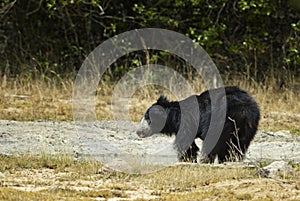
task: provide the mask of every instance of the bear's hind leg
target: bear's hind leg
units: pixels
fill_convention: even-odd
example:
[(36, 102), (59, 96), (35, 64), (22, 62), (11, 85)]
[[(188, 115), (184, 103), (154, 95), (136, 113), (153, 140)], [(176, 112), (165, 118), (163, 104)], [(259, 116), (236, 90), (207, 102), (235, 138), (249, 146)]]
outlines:
[(196, 145), (195, 140), (190, 146), (188, 150), (184, 151), (186, 152), (182, 154), (179, 154), (179, 161), (182, 162), (186, 162), (197, 163), (197, 153), (199, 150), (198, 146)]
[(207, 155), (209, 156), (205, 156), (201, 159), (201, 163), (214, 163), (216, 156), (217, 155), (211, 154)]
[(232, 145), (227, 145), (225, 149), (219, 151), (218, 155), (218, 159), (219, 163), (223, 163), (228, 161), (231, 162), (235, 162), (243, 160), (244, 156), (243, 151), (245, 150), (238, 148), (236, 143), (233, 144), (231, 140), (230, 143)]

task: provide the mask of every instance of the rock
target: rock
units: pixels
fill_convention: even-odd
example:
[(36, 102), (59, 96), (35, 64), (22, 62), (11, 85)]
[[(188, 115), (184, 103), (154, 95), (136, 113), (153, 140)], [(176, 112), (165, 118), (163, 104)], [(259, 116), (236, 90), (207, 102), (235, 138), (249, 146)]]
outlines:
[(171, 192), (176, 192), (177, 188), (173, 187), (168, 190)]
[(284, 161), (274, 161), (269, 165), (262, 168), (260, 168), (256, 174), (262, 177), (277, 179), (279, 179), (288, 175), (293, 176), (295, 175), (294, 169), (286, 162)]
[(118, 172), (122, 172), (127, 171), (125, 172), (130, 172), (132, 168), (126, 161), (118, 159), (116, 159), (110, 162), (105, 164), (102, 168), (103, 171), (112, 172), (116, 171)]

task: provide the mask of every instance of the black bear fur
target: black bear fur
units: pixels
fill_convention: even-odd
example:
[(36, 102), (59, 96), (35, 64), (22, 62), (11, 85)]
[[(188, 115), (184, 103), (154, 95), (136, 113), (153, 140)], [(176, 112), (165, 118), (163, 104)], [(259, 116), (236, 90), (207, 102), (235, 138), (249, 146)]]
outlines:
[[(246, 92), (234, 86), (208, 90), (199, 95), (191, 96), (181, 101), (168, 101), (165, 96), (160, 96), (156, 103), (155, 103), (148, 109), (144, 115), (144, 118), (147, 123), (148, 127), (139, 129), (136, 133), (141, 137), (147, 137), (157, 133), (163, 133), (169, 135), (176, 134), (175, 147), (177, 148), (179, 160), (186, 162), (197, 162), (197, 153), (199, 149), (194, 140), (198, 138), (205, 140), (211, 120), (212, 108), (213, 107), (217, 108), (222, 106), (221, 101), (225, 94), (227, 103), (226, 108), (226, 115), (221, 134), (216, 144), (209, 153), (204, 153), (202, 150), (202, 158), (201, 162), (208, 163), (213, 163), (216, 157), (218, 157), (219, 164), (228, 161), (239, 161), (244, 159), (247, 150), (257, 131), (260, 117), (260, 113), (259, 108), (255, 100)], [(218, 98), (219, 104), (212, 105), (210, 96), (210, 92), (214, 92), (216, 94), (221, 94)], [(183, 150), (180, 148), (182, 139), (192, 137), (193, 138), (189, 144), (189, 146)], [(190, 115), (181, 123), (181, 106), (184, 105), (185, 109)], [(198, 101), (199, 112), (194, 112), (197, 110), (189, 105), (193, 98)], [(197, 128), (194, 135), (189, 135), (189, 129), (195, 124)], [(183, 136), (178, 137), (178, 133), (181, 127)]]

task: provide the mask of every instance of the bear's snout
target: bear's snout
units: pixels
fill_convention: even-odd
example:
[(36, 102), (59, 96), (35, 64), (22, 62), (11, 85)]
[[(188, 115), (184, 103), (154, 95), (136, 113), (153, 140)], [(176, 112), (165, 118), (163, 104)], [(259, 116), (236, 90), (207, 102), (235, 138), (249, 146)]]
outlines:
[(153, 133), (152, 134), (151, 129), (145, 128), (141, 128), (143, 129), (138, 129), (137, 132), (136, 132), (139, 137), (143, 138), (151, 136)]
[(144, 138), (149, 136), (152, 135), (152, 134), (149, 124), (148, 124), (146, 119), (144, 118), (146, 117), (143, 117), (140, 123), (136, 132), (139, 137)]
[(145, 138), (146, 136), (142, 130), (139, 130), (136, 132), (139, 137), (141, 138)]

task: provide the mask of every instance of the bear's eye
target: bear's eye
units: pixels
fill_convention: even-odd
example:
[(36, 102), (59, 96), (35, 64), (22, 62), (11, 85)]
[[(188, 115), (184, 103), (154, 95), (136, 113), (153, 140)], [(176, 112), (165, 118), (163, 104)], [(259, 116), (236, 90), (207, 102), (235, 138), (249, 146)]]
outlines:
[(145, 120), (149, 120), (149, 111), (147, 111), (144, 116)]
[(149, 109), (144, 115), (144, 121), (145, 119), (147, 123), (149, 126), (151, 122), (149, 114)]
[(150, 119), (146, 119), (146, 121), (148, 124), (149, 126), (151, 124), (151, 120)]

